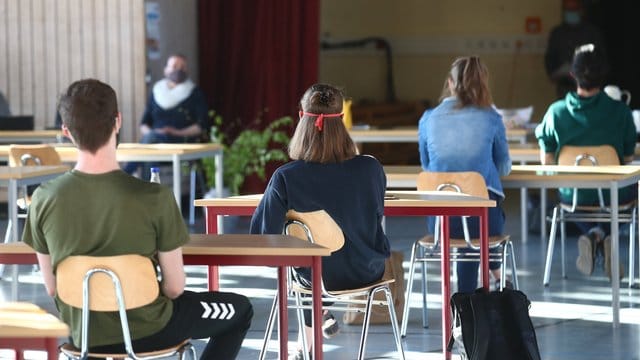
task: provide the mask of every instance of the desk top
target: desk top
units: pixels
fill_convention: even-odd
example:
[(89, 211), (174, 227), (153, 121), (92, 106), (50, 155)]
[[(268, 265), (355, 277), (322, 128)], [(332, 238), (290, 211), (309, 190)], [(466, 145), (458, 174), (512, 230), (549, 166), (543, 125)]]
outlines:
[(0, 138), (17, 138), (15, 139), (38, 137), (49, 137), (55, 140), (58, 135), (62, 135), (62, 132), (59, 130), (0, 130)]
[[(495, 207), (495, 201), (471, 196), (464, 194), (457, 194), (450, 192), (424, 191), (392, 191), (385, 194), (390, 198), (385, 198), (384, 207), (487, 207)], [(257, 206), (262, 197), (262, 194), (235, 196), (224, 198), (198, 199), (194, 201), (195, 206), (244, 207), (253, 207)]]
[[(288, 255), (293, 256), (299, 255), (308, 256), (328, 256), (331, 254), (330, 249), (301, 240), (292, 236), (282, 235), (231, 234), (190, 234), (190, 241), (183, 246), (183, 255), (245, 255), (278, 256)], [(14, 255), (35, 254), (34, 249), (22, 242), (14, 242), (12, 243), (0, 243), (0, 254), (5, 255)], [(2, 308), (0, 305), (0, 312)]]
[(514, 179), (522, 177), (559, 177), (566, 178), (571, 177), (583, 179), (591, 178), (598, 179), (608, 179), (613, 180), (633, 176), (640, 174), (640, 166), (634, 165), (595, 166), (576, 166), (554, 165), (513, 165), (511, 173), (501, 179)]
[(249, 255), (272, 256), (294, 256), (298, 255), (309, 256), (329, 256), (332, 252), (324, 247), (287, 235), (225, 234), (191, 234), (189, 243), (183, 246), (183, 255)]
[(18, 167), (0, 166), (0, 180), (21, 179), (42, 176), (47, 175), (64, 173), (70, 169), (68, 166), (61, 165), (59, 166), (22, 166)]
[[(396, 127), (398, 128), (380, 129), (356, 130), (352, 129), (348, 131), (351, 136), (356, 142), (377, 141), (382, 142), (384, 138), (388, 138), (390, 142), (396, 141), (403, 139), (407, 142), (418, 142), (418, 127)], [(513, 129), (506, 129), (507, 138), (523, 138), (534, 132), (532, 128), (515, 128)]]
[(65, 337), (69, 335), (69, 330), (68, 326), (52, 314), (47, 313), (36, 305), (28, 303), (0, 303), (0, 337), (23, 338), (56, 337)]
[[(193, 144), (189, 143), (185, 144), (150, 144), (128, 143), (122, 143), (118, 145), (117, 154), (118, 159), (127, 159), (132, 156), (164, 156), (197, 154), (205, 152), (213, 152), (222, 151), (223, 147), (219, 144), (211, 143)], [(76, 162), (78, 149), (71, 144), (52, 144), (58, 153), (63, 162)], [(9, 145), (0, 145), (0, 157), (8, 158)]]

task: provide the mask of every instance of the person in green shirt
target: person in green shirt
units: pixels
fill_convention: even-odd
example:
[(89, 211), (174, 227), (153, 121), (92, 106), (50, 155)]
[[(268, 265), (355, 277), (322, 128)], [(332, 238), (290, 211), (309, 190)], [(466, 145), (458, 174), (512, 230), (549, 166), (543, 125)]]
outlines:
[[(571, 74), (577, 82), (576, 92), (569, 92), (564, 99), (554, 102), (547, 111), (542, 121), (534, 131), (540, 147), (542, 164), (556, 164), (560, 150), (564, 145), (583, 146), (611, 145), (617, 152), (620, 164), (630, 163), (633, 159), (636, 142), (636, 131), (631, 111), (625, 103), (611, 98), (600, 90), (605, 82), (608, 69), (607, 62), (601, 49), (592, 44), (585, 44), (576, 48), (572, 63)], [(576, 263), (579, 270), (589, 276), (592, 272), (597, 248), (602, 248), (605, 256), (609, 255), (610, 244), (608, 223), (575, 223), (584, 234), (578, 238), (579, 255)], [(598, 195), (595, 189), (579, 190), (579, 205), (599, 205)], [(628, 203), (636, 197), (636, 186), (632, 186), (619, 189), (619, 203)], [(573, 188), (560, 188), (559, 193), (561, 202), (572, 204)], [(610, 261), (605, 260), (605, 272), (610, 276), (610, 268), (606, 268)], [(605, 202), (609, 202), (609, 193), (605, 192)]]
[[(137, 254), (149, 257), (161, 271), (160, 295), (150, 304), (127, 311), (135, 352), (153, 351), (177, 344), (187, 338), (210, 339), (201, 356), (202, 359), (235, 359), (250, 326), (253, 310), (248, 298), (234, 293), (185, 291), (185, 277), (181, 247), (189, 240), (188, 232), (169, 187), (136, 179), (121, 170), (116, 159), (117, 136), (122, 124), (122, 117), (118, 111), (115, 91), (108, 85), (97, 80), (87, 79), (72, 83), (59, 99), (58, 110), (63, 118), (62, 131), (78, 149), (78, 160), (73, 170), (38, 187), (33, 195), (25, 226), (23, 241), (35, 249), (48, 294), (54, 297), (61, 319), (70, 326), (72, 344), (80, 346), (81, 310), (66, 304), (57, 297), (55, 275), (58, 264), (67, 257), (75, 255), (106, 256)], [(125, 351), (118, 314), (109, 312), (92, 312), (92, 317), (89, 340), (90, 351), (108, 353)], [(211, 311), (204, 304), (218, 303), (234, 310), (232, 315), (213, 319), (204, 315)]]

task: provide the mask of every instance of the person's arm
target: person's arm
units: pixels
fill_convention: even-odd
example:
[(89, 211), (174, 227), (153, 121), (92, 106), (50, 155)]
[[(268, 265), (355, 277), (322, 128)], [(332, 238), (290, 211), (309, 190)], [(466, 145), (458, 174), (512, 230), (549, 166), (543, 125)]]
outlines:
[(555, 165), (555, 153), (548, 153), (541, 149), (540, 154), (540, 160), (542, 165)]
[(44, 284), (48, 295), (52, 297), (56, 295), (56, 282), (51, 261), (50, 255), (36, 252), (37, 257), (40, 268), (40, 271), (42, 275), (44, 280)]
[(511, 171), (512, 162), (510, 156), (509, 152), (508, 141), (506, 137), (506, 130), (502, 118), (502, 116), (496, 113), (497, 118), (496, 123), (498, 127), (494, 141), (492, 149), (493, 161), (497, 169), (500, 176), (504, 176), (508, 175)]
[(427, 120), (431, 111), (432, 110), (426, 110), (419, 121), (418, 134), (418, 143), (420, 159), (422, 170), (428, 170), (429, 161), (428, 150), (427, 124)]
[(156, 131), (168, 134), (168, 135), (188, 137), (194, 137), (198, 136), (202, 133), (202, 129), (200, 125), (196, 123), (184, 128), (180, 129), (175, 128), (170, 126), (167, 126), (161, 129), (156, 130)]
[(147, 134), (153, 130), (148, 126), (149, 125), (143, 124), (140, 127), (140, 132), (143, 136)]
[(185, 277), (182, 252), (182, 248), (180, 247), (173, 250), (165, 252), (158, 252), (158, 258), (162, 276), (162, 281), (161, 285), (163, 294), (169, 298), (174, 299), (181, 295), (184, 291), (185, 285)]

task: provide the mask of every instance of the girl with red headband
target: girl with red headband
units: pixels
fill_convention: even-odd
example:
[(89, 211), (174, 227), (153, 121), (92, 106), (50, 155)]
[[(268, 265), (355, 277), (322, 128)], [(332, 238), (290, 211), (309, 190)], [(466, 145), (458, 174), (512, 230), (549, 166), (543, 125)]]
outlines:
[[(281, 234), (287, 211), (291, 209), (301, 212), (325, 210), (342, 229), (345, 239), (345, 245), (329, 257), (324, 257), (322, 265), (324, 285), (327, 290), (341, 290), (358, 288), (380, 280), (383, 276), (385, 259), (390, 256), (390, 246), (381, 224), (383, 212), (386, 177), (380, 163), (373, 157), (359, 154), (342, 121), (343, 94), (334, 86), (316, 83), (307, 90), (300, 101), (300, 119), (289, 146), (289, 155), (293, 161), (282, 166), (275, 171), (251, 222), (251, 233)], [(325, 337), (331, 337), (339, 331), (338, 322), (326, 310), (323, 316), (325, 323), (323, 327)], [(310, 272), (308, 268), (299, 268), (296, 273), (299, 279), (310, 284)], [(311, 328), (311, 311), (305, 311), (305, 329), (308, 339), (312, 339)], [(292, 359), (303, 359), (300, 341), (299, 347)]]

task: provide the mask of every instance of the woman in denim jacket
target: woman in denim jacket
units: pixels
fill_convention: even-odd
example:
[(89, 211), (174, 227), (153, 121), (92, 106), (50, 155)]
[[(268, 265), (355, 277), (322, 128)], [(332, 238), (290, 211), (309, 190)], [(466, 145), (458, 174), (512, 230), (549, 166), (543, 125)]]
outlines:
[[(438, 172), (451, 172), (474, 171), (483, 175), (488, 188), (490, 198), (496, 201), (497, 206), (489, 209), (489, 236), (502, 235), (504, 226), (504, 212), (501, 205), (505, 195), (499, 177), (509, 174), (511, 167), (505, 128), (500, 115), (492, 108), (492, 100), (488, 85), (488, 70), (477, 56), (456, 58), (446, 79), (440, 104), (435, 108), (425, 112), (419, 122), (419, 151), (423, 170)], [(479, 262), (458, 262), (456, 268), (458, 280), (458, 292), (473, 292), (477, 287)], [(450, 233), (451, 238), (463, 238), (463, 232), (460, 218), (452, 218)], [(479, 237), (479, 226), (477, 217), (468, 218), (471, 239)], [(490, 268), (498, 285), (500, 280), (499, 264), (492, 262)], [(433, 233), (436, 218), (430, 217), (428, 221), (428, 230)]]

